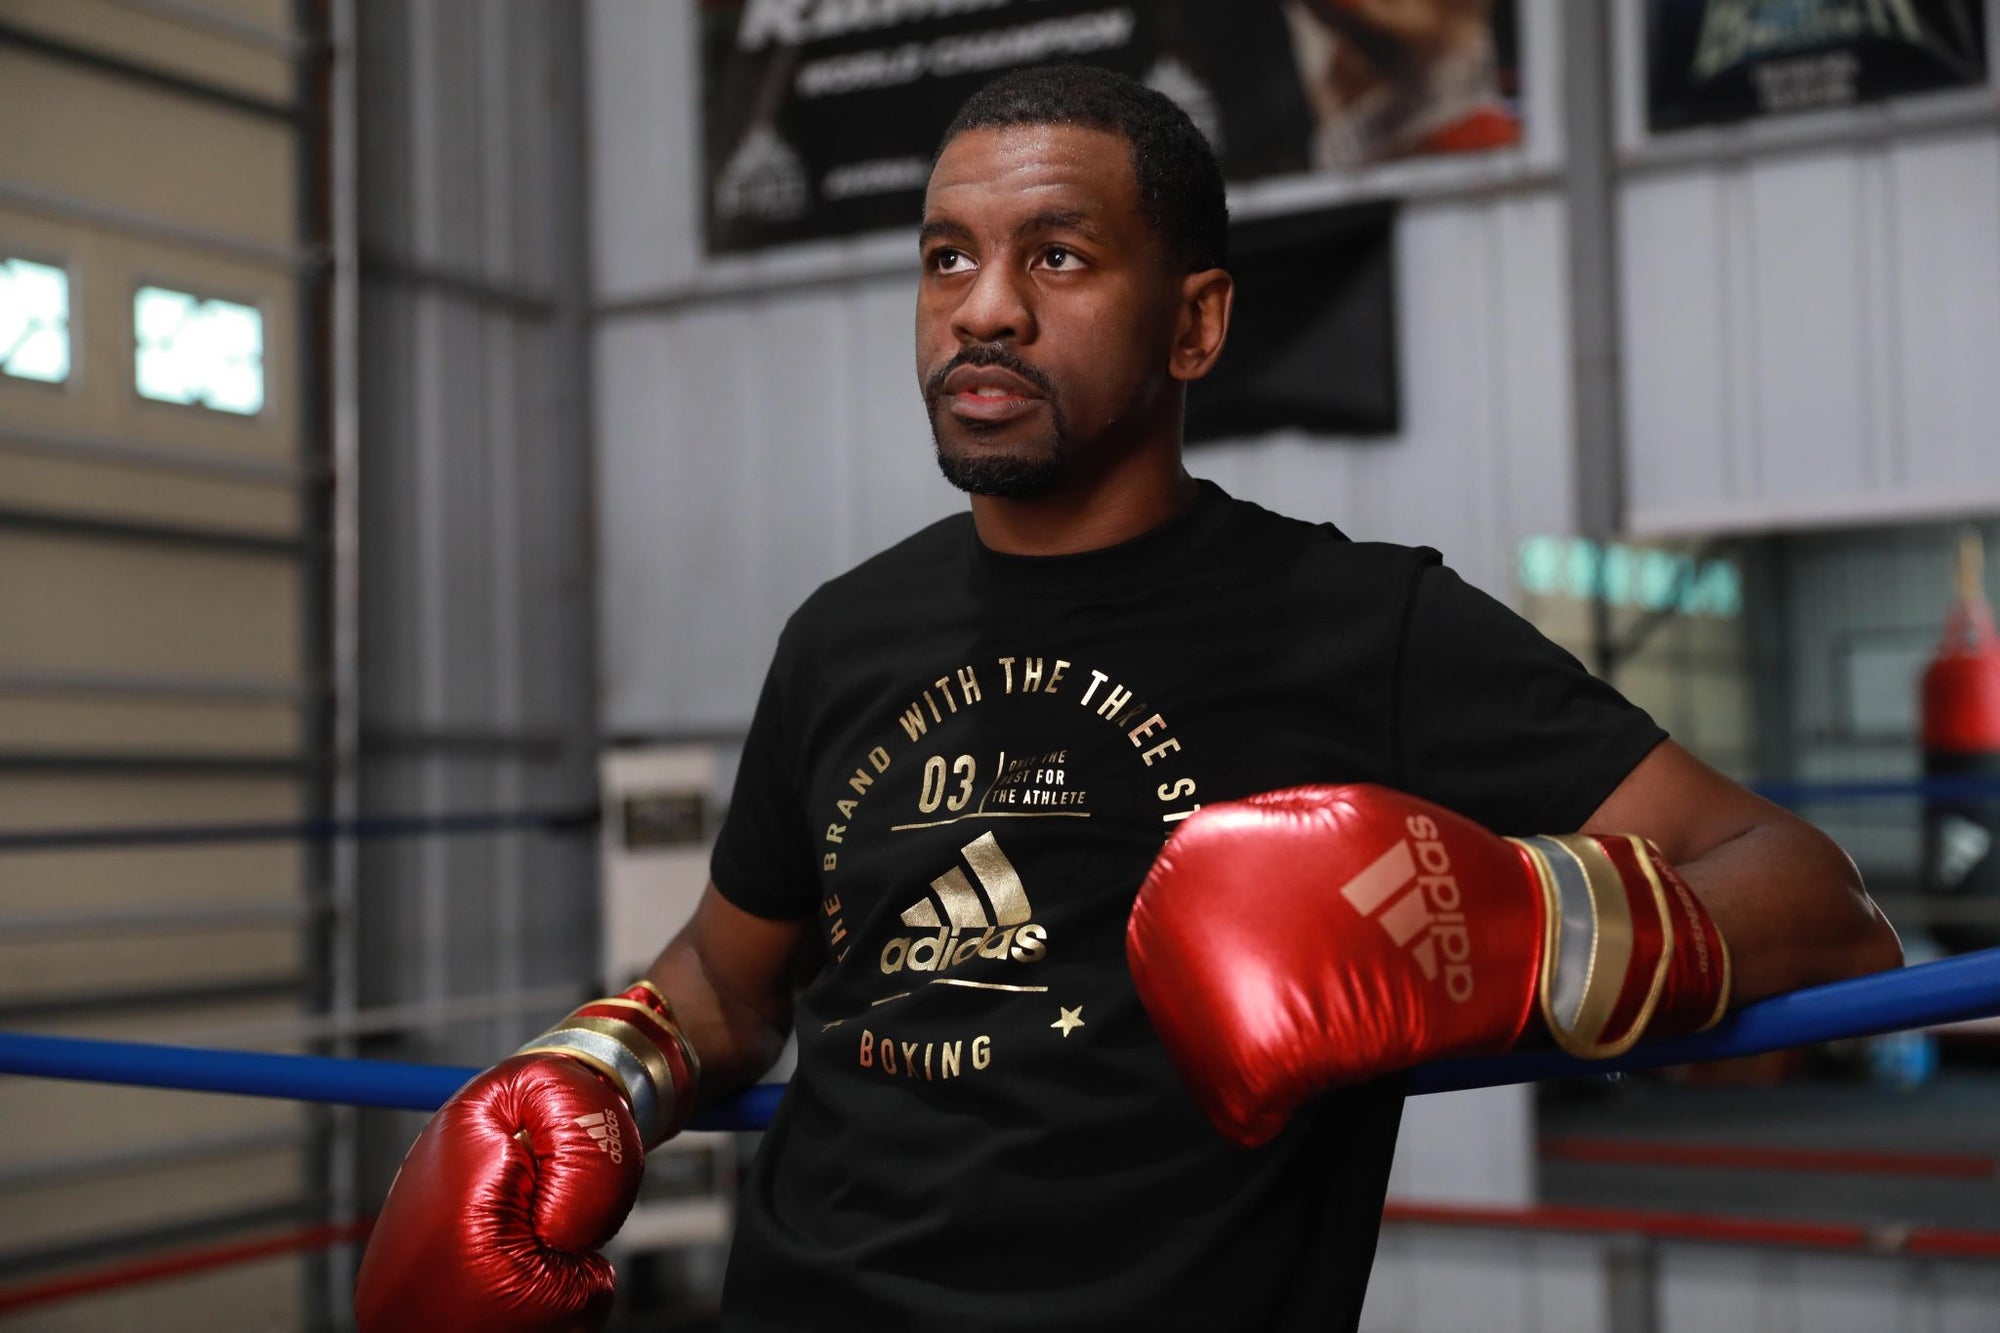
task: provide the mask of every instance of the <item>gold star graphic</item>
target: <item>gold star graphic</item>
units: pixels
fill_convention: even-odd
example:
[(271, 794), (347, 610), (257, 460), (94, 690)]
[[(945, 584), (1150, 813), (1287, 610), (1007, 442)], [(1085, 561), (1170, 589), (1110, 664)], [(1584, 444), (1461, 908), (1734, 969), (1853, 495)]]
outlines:
[(1060, 1018), (1049, 1026), (1060, 1029), (1063, 1037), (1067, 1037), (1072, 1029), (1086, 1025), (1080, 1015), (1081, 1005), (1074, 1008), (1060, 1007)]

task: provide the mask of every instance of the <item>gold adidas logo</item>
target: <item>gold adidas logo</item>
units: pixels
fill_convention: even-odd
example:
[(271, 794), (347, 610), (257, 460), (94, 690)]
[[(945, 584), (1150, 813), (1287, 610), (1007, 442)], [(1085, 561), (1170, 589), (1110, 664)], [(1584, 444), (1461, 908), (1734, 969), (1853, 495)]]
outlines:
[(913, 929), (932, 933), (894, 938), (885, 945), (879, 962), (882, 973), (941, 972), (977, 958), (1033, 963), (1046, 955), (1047, 930), (1032, 921), (1032, 908), (1020, 877), (990, 832), (961, 848), (961, 855), (973, 874), (956, 865), (930, 883), (931, 892), (900, 914), (902, 922)]
[(1407, 838), (1398, 841), (1338, 891), (1364, 917), (1372, 917), (1398, 947), (1409, 949), (1427, 980), (1436, 981), (1442, 976), (1446, 993), (1456, 1003), (1470, 999), (1475, 983), (1468, 963), (1470, 936), (1461, 911), (1462, 897), (1458, 881), (1451, 873), (1451, 861), (1433, 820), (1421, 814), (1406, 818)]
[(583, 1129), (611, 1158), (614, 1163), (622, 1163), (623, 1151), (622, 1135), (615, 1118), (601, 1112), (575, 1118), (572, 1123)]

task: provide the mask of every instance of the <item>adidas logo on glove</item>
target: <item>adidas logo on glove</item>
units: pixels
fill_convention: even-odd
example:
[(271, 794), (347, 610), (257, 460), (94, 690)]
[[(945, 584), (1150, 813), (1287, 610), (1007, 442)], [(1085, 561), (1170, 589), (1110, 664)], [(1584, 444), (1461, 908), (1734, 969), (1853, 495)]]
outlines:
[(614, 1163), (621, 1163), (623, 1155), (622, 1135), (615, 1119), (604, 1113), (596, 1113), (575, 1118), (573, 1122), (577, 1127), (585, 1129), (590, 1136), (611, 1158)]
[(1426, 978), (1436, 982), (1442, 973), (1447, 996), (1460, 1003), (1472, 997), (1474, 986), (1472, 970), (1467, 964), (1471, 940), (1461, 912), (1461, 892), (1436, 824), (1424, 815), (1413, 815), (1404, 822), (1408, 838), (1399, 841), (1341, 888), (1340, 895), (1365, 917), (1373, 917), (1398, 947), (1409, 948)]
[(880, 961), (881, 973), (941, 972), (979, 958), (1033, 963), (1046, 955), (1047, 930), (1032, 921), (1032, 909), (1019, 875), (990, 832), (960, 849), (973, 878), (957, 865), (930, 883), (931, 892), (900, 914), (905, 926), (936, 933), (893, 938), (884, 946)]

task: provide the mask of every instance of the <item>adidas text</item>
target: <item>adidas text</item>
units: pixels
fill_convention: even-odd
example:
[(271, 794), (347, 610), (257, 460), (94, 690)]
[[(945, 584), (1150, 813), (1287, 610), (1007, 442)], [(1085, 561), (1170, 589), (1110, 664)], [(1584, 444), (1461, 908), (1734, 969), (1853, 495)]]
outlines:
[(1462, 1003), (1474, 995), (1474, 975), (1469, 963), (1470, 936), (1462, 910), (1462, 893), (1446, 847), (1432, 818), (1419, 814), (1405, 818), (1407, 838), (1396, 843), (1340, 890), (1342, 896), (1364, 916), (1374, 919), (1398, 946), (1407, 949), (1427, 979), (1442, 982), (1449, 999)]
[(887, 975), (906, 970), (917, 972), (941, 972), (978, 958), (1033, 962), (1045, 957), (1047, 934), (1042, 926), (1032, 923), (996, 930), (990, 926), (976, 936), (941, 930), (935, 935), (893, 938), (884, 946), (879, 969)]
[(573, 1119), (573, 1123), (586, 1131), (602, 1150), (606, 1152), (614, 1163), (622, 1163), (623, 1152), (622, 1135), (615, 1117), (605, 1113), (595, 1113)]

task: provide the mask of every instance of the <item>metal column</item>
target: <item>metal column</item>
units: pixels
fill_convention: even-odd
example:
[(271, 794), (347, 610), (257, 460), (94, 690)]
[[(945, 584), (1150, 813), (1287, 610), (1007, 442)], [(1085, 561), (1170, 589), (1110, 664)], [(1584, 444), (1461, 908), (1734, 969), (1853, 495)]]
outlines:
[[(1564, 2), (1561, 7), (1564, 90), (1565, 204), (1569, 264), (1568, 305), (1572, 359), (1572, 410), (1576, 456), (1575, 527), (1580, 534), (1602, 542), (1615, 536), (1623, 528), (1625, 491), (1619, 324), (1617, 206), (1613, 159), (1612, 18), (1609, 5)], [(1592, 599), (1594, 669), (1605, 675), (1613, 667), (1609, 603), (1601, 595)]]

